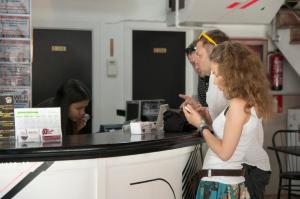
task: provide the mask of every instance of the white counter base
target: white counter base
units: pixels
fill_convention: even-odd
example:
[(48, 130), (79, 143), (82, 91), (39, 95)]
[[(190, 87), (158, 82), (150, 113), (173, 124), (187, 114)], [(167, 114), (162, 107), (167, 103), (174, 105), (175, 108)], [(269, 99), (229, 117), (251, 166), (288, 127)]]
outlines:
[[(43, 172), (34, 179), (17, 194), (14, 198), (19, 199), (61, 199), (121, 199), (154, 199), (178, 199), (182, 198), (182, 173), (185, 166), (191, 153), (195, 146), (191, 146), (172, 150), (134, 155), (105, 158), (81, 160), (56, 161), (50, 168)], [(29, 162), (27, 163), (4, 163), (0, 164), (0, 197), (4, 196), (17, 183), (32, 170), (42, 163), (35, 163)], [(131, 183), (143, 182), (138, 184)]]

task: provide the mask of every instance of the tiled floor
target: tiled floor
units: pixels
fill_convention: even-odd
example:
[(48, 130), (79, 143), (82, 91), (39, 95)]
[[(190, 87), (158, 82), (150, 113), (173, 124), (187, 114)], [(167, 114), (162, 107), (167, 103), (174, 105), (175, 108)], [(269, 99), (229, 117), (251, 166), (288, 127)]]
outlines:
[(277, 195), (265, 195), (265, 198), (263, 199), (277, 199)]
[[(266, 195), (264, 199), (277, 199), (277, 195)], [(281, 195), (281, 198), (279, 199), (287, 199), (288, 198), (287, 195)], [(299, 197), (294, 196), (294, 198), (292, 195), (292, 199), (299, 199), (300, 197), (298, 196)]]
[(267, 195), (266, 194), (265, 199), (276, 199), (277, 197), (277, 195)]

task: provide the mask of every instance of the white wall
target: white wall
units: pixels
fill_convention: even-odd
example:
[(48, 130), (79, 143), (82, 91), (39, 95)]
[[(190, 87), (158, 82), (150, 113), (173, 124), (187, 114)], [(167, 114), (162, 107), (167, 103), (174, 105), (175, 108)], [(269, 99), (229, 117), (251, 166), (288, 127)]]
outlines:
[[(93, 42), (93, 132), (97, 131), (100, 124), (123, 123), (125, 118), (116, 116), (116, 109), (125, 109), (125, 100), (131, 99), (131, 32), (133, 29), (146, 30), (157, 30), (186, 31), (167, 27), (165, 21), (167, 1), (157, 0), (125, 0), (115, 0), (105, 1), (87, 0), (83, 1), (77, 0), (45, 0), (41, 1), (37, 0), (32, 0), (32, 18), (33, 28), (73, 29), (80, 30), (91, 30)], [(118, 73), (116, 77), (108, 77), (106, 74), (106, 63), (109, 56), (109, 39), (114, 38), (114, 58), (117, 64)], [(193, 94), (196, 89), (196, 76), (193, 72), (191, 67), (187, 63), (186, 76), (186, 89), (187, 93)], [(187, 32), (187, 43), (193, 39), (193, 31)]]
[(126, 19), (130, 20), (134, 19), (136, 20), (140, 19), (153, 20), (164, 20), (166, 4), (166, 1), (162, 0), (94, 0), (32, 0), (33, 20), (40, 20), (71, 21), (85, 21), (89, 22), (93, 21), (97, 22), (102, 21), (108, 21), (112, 22)]
[[(33, 28), (73, 29), (80, 30), (91, 30), (93, 42), (93, 107), (93, 131), (98, 131), (100, 123), (104, 124), (111, 123), (119, 123), (124, 121), (124, 118), (116, 116), (116, 109), (120, 108), (124, 109), (126, 96), (128, 96), (128, 88), (127, 78), (124, 74), (128, 76), (124, 68), (124, 54), (127, 50), (127, 46), (124, 48), (124, 21), (139, 21), (139, 23), (150, 24), (143, 27), (154, 28), (153, 22), (159, 26), (164, 25), (166, 4), (166, 1), (158, 0), (111, 0), (107, 1), (99, 0), (32, 0), (32, 20)], [(118, 67), (118, 76), (113, 78), (106, 77), (106, 62), (109, 55), (109, 45), (108, 43), (110, 38), (114, 38), (115, 42), (115, 57)]]
[[(93, 118), (93, 131), (97, 131), (100, 124), (115, 123), (123, 122), (125, 118), (116, 116), (116, 109), (124, 109), (125, 100), (131, 99), (131, 32), (133, 29), (164, 30), (177, 30), (173, 28), (170, 29), (166, 27), (165, 21), (167, 5), (167, 0), (105, 0), (87, 0), (83, 1), (79, 0), (32, 0), (32, 22), (34, 28), (78, 29), (79, 30), (92, 30), (93, 44)], [(242, 37), (265, 37), (265, 26), (242, 26), (234, 25), (232, 26), (218, 26), (231, 36)], [(109, 38), (114, 38), (115, 59), (117, 63), (118, 73), (117, 77), (107, 77), (106, 72), (106, 62), (109, 55)], [(186, 93), (193, 94), (196, 92), (196, 76), (189, 64), (187, 62), (186, 73)], [(187, 44), (191, 42), (195, 36), (193, 30), (187, 30)], [(181, 29), (180, 31), (186, 31)]]
[[(165, 23), (167, 0), (67, 0), (32, 0), (32, 22), (34, 28), (78, 29), (93, 31), (93, 100), (93, 131), (97, 131), (100, 124), (117, 123), (123, 122), (124, 118), (116, 116), (116, 109), (124, 109), (125, 101), (131, 98), (131, 30), (135, 29), (168, 30)], [(231, 37), (266, 38), (267, 27), (262, 25), (216, 25), (216, 27), (221, 29)], [(117, 77), (107, 77), (106, 72), (106, 62), (109, 55), (109, 41), (110, 37), (114, 39), (115, 58), (117, 62), (118, 72)], [(197, 78), (191, 67), (187, 61), (186, 72), (186, 93), (190, 94), (194, 94), (196, 90), (196, 82)], [(281, 114), (277, 117), (277, 120), (266, 127), (266, 142), (269, 146), (271, 137), (276, 127), (285, 128), (285, 114)], [(187, 34), (187, 45), (198, 35), (199, 30), (186, 30)], [(276, 193), (276, 183), (271, 183), (267, 191), (269, 193)], [(284, 106), (288, 106), (290, 99), (293, 103), (300, 98), (296, 96), (292, 98), (287, 97)], [(270, 153), (272, 162), (275, 160)], [(174, 28), (169, 29), (174, 31)]]

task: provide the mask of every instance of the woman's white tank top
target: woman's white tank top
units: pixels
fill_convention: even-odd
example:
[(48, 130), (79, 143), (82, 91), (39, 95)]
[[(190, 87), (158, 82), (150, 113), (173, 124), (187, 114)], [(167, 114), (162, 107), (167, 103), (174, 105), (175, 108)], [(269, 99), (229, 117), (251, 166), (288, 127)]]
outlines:
[[(250, 117), (247, 123), (243, 127), (242, 133), (237, 147), (235, 151), (230, 159), (226, 161), (221, 160), (211, 149), (208, 149), (204, 161), (203, 165), (203, 169), (242, 169), (242, 164), (245, 163), (255, 166), (263, 170), (270, 170), (269, 158), (267, 154), (262, 145), (263, 141), (263, 137), (262, 120), (258, 118), (254, 107), (252, 107)], [(223, 110), (213, 122), (213, 129), (215, 134), (219, 139), (223, 139), (224, 133), (224, 127), (226, 118)], [(217, 176), (213, 176), (211, 177), (205, 177), (201, 180), (210, 181), (214, 181), (226, 184), (237, 184), (245, 181), (243, 176), (239, 177)]]

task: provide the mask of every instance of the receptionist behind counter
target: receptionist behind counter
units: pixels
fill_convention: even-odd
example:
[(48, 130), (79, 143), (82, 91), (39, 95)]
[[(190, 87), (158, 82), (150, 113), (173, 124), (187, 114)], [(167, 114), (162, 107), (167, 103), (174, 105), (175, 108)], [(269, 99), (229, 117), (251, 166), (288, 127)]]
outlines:
[(89, 119), (89, 115), (85, 112), (91, 98), (89, 89), (81, 81), (74, 79), (69, 79), (59, 87), (56, 93), (55, 97), (50, 98), (38, 104), (38, 107), (61, 107), (61, 120), (62, 130), (63, 134), (74, 134), (91, 133), (89, 132), (80, 132), (86, 125), (87, 120)]

